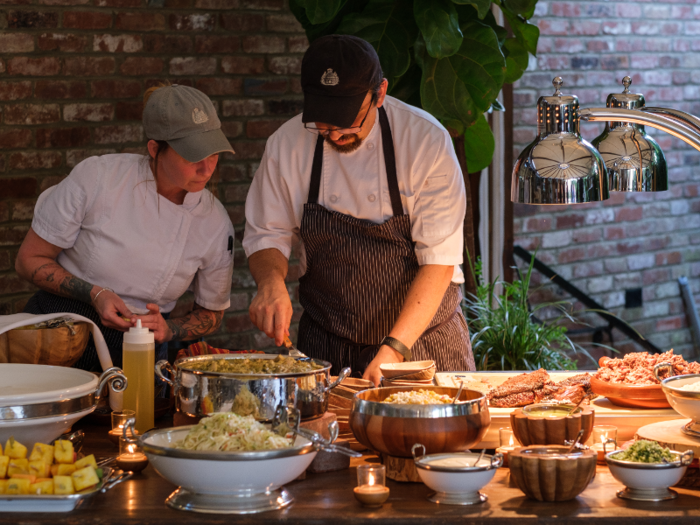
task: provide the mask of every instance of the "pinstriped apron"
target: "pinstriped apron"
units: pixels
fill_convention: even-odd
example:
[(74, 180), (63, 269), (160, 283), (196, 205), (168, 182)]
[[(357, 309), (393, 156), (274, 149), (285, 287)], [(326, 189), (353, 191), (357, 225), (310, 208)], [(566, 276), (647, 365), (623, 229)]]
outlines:
[[(410, 217), (404, 213), (399, 190), (392, 135), (385, 109), (381, 106), (378, 113), (393, 216), (382, 225), (329, 210), (318, 204), (323, 158), (323, 137), (319, 135), (314, 154), (308, 200), (305, 205), (300, 230), (306, 253), (307, 271), (300, 279), (300, 302), (304, 309), (299, 328), (298, 347), (309, 356), (333, 363), (332, 374), (349, 365), (359, 377), (377, 352), (379, 344), (394, 326), (419, 267), (412, 238)], [(434, 359), (438, 370), (475, 370), (467, 325), (460, 308), (462, 296), (458, 285), (451, 282), (429, 327), (412, 347), (412, 360)]]

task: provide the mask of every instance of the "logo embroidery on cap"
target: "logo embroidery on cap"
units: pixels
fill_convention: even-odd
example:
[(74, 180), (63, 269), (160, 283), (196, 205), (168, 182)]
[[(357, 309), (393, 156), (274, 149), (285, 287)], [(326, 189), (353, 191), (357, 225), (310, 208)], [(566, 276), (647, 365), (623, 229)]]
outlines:
[(201, 124), (206, 122), (210, 119), (209, 118), (206, 113), (198, 108), (194, 108), (192, 114), (192, 118), (194, 123), (197, 124)]
[(339, 78), (337, 74), (330, 68), (321, 76), (321, 82), (323, 85), (336, 86), (339, 82)]

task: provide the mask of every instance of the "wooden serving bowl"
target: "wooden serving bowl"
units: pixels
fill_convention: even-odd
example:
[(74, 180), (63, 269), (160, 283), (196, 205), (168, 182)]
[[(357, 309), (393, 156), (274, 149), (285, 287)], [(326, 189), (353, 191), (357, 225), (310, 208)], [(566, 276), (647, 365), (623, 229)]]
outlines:
[(582, 450), (567, 454), (568, 446), (537, 446), (518, 448), (509, 453), (509, 464), (511, 476), (520, 490), (524, 492), (529, 498), (548, 502), (569, 500), (574, 498), (586, 488), (595, 474), (597, 461), (597, 452), (590, 450)]
[(380, 369), (385, 379), (390, 380), (397, 376), (406, 381), (417, 380), (432, 380), (436, 371), (436, 366), (434, 360), (426, 360), (422, 361), (393, 363), (388, 363), (380, 365)]
[(630, 385), (618, 383), (609, 383), (591, 376), (591, 388), (594, 393), (607, 398), (614, 404), (619, 406), (635, 408), (670, 408), (670, 405), (660, 384), (650, 385)]
[(457, 404), (407, 405), (385, 403), (381, 402), (393, 393), (421, 390), (429, 390), (441, 394), (455, 396), (458, 388), (430, 386), (375, 388), (363, 391), (355, 395), (349, 421), (350, 427), (359, 442), (369, 448), (391, 456), (412, 458), (412, 446), (418, 442), (425, 446), (426, 454), (461, 451), (468, 449), (480, 441), (486, 433), (490, 424), (490, 417), (486, 397), (477, 391), (463, 389)]
[(573, 409), (574, 405), (531, 405), (531, 406), (514, 410), (510, 415), (511, 427), (516, 438), (523, 446), (536, 445), (565, 445), (565, 441), (575, 440), (580, 430), (584, 428), (584, 434), (581, 439), (582, 443), (588, 440), (591, 434), (595, 419), (594, 410), (590, 407), (581, 407), (573, 414), (568, 416), (552, 417), (528, 414), (528, 409), (548, 410), (556, 407), (562, 409)]

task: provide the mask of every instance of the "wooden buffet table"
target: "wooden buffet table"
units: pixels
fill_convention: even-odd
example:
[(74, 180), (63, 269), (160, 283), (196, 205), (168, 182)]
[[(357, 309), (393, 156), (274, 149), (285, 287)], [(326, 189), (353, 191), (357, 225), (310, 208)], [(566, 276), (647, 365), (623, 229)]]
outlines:
[[(356, 469), (323, 474), (307, 474), (306, 480), (289, 483), (286, 487), (296, 500), (292, 505), (282, 510), (250, 515), (210, 515), (172, 510), (164, 504), (165, 498), (177, 488), (163, 479), (150, 467), (105, 494), (99, 494), (87, 500), (76, 510), (66, 513), (0, 513), (0, 523), (24, 525), (55, 524), (88, 525), (119, 524), (177, 524), (181, 523), (214, 524), (282, 523), (286, 525), (331, 523), (335, 525), (348, 524), (403, 524), (440, 525), (451, 523), (508, 524), (553, 523), (564, 525), (572, 523), (589, 523), (594, 519), (596, 525), (643, 524), (659, 524), (696, 523), (700, 522), (700, 472), (691, 470), (682, 483), (685, 488), (675, 488), (680, 495), (676, 500), (657, 503), (640, 503), (621, 500), (614, 494), (623, 487), (613, 479), (606, 466), (599, 466), (596, 477), (585, 491), (576, 499), (561, 503), (544, 503), (528, 499), (511, 483), (508, 469), (499, 469), (493, 481), (482, 490), (490, 499), (484, 504), (465, 507), (437, 505), (425, 499), (432, 491), (422, 483), (399, 483), (388, 480), (391, 493), (389, 501), (381, 509), (367, 509), (356, 503), (352, 490), (356, 483)], [(86, 435), (83, 451), (96, 454), (98, 459), (117, 454), (117, 449), (107, 439), (108, 427), (80, 421), (75, 428), (84, 428)], [(367, 456), (361, 460), (353, 460), (353, 467), (363, 461), (377, 461), (375, 456)], [(171, 426), (166, 417), (158, 426)]]

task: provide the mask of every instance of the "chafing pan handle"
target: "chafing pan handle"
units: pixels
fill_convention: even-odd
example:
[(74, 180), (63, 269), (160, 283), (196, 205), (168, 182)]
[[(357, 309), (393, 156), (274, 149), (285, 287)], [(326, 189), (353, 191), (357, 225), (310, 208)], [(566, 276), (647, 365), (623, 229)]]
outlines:
[(495, 469), (499, 468), (503, 465), (504, 459), (504, 455), (501, 453), (497, 453), (492, 456), (491, 461), (490, 467), (491, 469)]
[(167, 383), (171, 386), (175, 386), (171, 379), (163, 375), (162, 369), (164, 368), (168, 371), (171, 376), (175, 377), (175, 372), (173, 368), (167, 360), (159, 360), (155, 365), (155, 373), (158, 378)]
[(102, 392), (106, 384), (111, 382), (110, 386), (115, 393), (123, 392), (127, 387), (128, 382), (126, 377), (121, 369), (117, 367), (111, 367), (104, 371), (99, 378), (99, 383), (96, 391), (95, 392), (95, 398), (98, 402), (101, 398)]
[(660, 370), (664, 369), (668, 369), (669, 371), (668, 377), (671, 377), (673, 374), (673, 369), (671, 363), (665, 362), (664, 363), (660, 363), (655, 366), (654, 369), (654, 374), (656, 378), (660, 383), (663, 382), (663, 379), (659, 377), (659, 374)]
[[(420, 458), (418, 457), (424, 457), (426, 453), (426, 449), (424, 445), (420, 443), (415, 443), (412, 448), (411, 451), (412, 455), (415, 461), (416, 460)], [(416, 456), (416, 451), (418, 448), (422, 448), (422, 452), (421, 456)]]
[(687, 466), (691, 464), (693, 460), (694, 454), (692, 450), (686, 450), (685, 452), (681, 454), (680, 461), (681, 466)]
[(327, 391), (329, 391), (337, 386), (347, 377), (351, 374), (351, 368), (347, 367), (341, 370), (336, 380), (329, 385), (327, 389)]
[[(136, 422), (135, 418), (129, 418), (125, 423), (123, 427), (122, 434), (123, 439), (128, 443), (135, 444), (139, 443), (139, 439), (136, 435), (134, 427)], [(129, 433), (131, 434), (129, 437)]]

